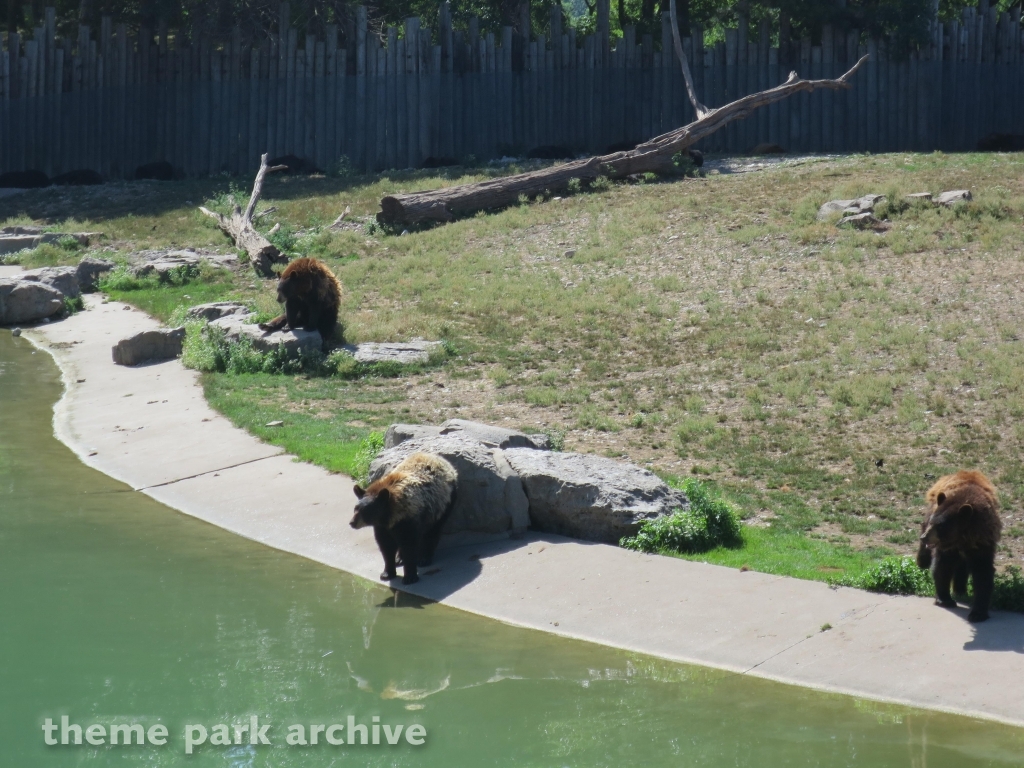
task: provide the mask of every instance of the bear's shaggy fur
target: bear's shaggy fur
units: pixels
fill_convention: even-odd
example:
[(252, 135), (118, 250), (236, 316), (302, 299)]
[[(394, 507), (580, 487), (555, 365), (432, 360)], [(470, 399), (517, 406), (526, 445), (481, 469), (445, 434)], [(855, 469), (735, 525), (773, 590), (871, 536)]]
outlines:
[(340, 283), (327, 265), (313, 258), (300, 258), (291, 262), (280, 275), (277, 300), (285, 305), (285, 313), (260, 326), (263, 330), (276, 331), (286, 328), (309, 331), (318, 330), (325, 343), (332, 337), (337, 320), (342, 290)]
[(439, 540), (442, 527), (454, 505), (457, 481), (456, 471), (449, 462), (438, 456), (425, 453), (414, 453), (401, 462), (392, 472), (363, 489), (358, 484), (353, 488), (358, 500), (350, 525), (356, 529), (371, 525), (386, 567), (380, 579), (389, 580), (396, 578), (396, 554), (400, 554), (404, 570), (403, 585), (418, 582), (417, 566), (431, 564)]
[(968, 574), (973, 580), (974, 600), (968, 619), (974, 623), (987, 620), (994, 584), (994, 558), (1002, 527), (995, 488), (983, 473), (976, 471), (961, 471), (940, 478), (925, 495), (929, 508), (922, 523), (917, 563), (922, 569), (931, 568), (936, 588), (936, 604), (946, 607), (956, 607), (956, 602), (950, 592), (951, 583), (956, 594), (966, 594)]

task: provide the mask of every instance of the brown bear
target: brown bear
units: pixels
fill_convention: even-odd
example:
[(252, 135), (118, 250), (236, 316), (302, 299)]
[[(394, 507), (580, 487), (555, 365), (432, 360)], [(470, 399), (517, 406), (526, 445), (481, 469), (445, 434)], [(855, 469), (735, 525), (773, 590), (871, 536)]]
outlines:
[(438, 456), (425, 453), (414, 453), (401, 462), (393, 471), (364, 489), (357, 484), (353, 487), (358, 500), (350, 525), (356, 529), (372, 525), (377, 543), (384, 560), (385, 568), (380, 577), (383, 581), (396, 578), (396, 554), (400, 554), (404, 570), (403, 585), (418, 582), (417, 566), (431, 564), (439, 540), (442, 526), (454, 507), (458, 473), (448, 461)]
[(994, 558), (1002, 527), (995, 488), (983, 473), (976, 471), (960, 471), (940, 478), (925, 495), (929, 508), (922, 523), (917, 563), (923, 569), (931, 568), (936, 590), (936, 604), (946, 607), (956, 607), (956, 602), (950, 592), (951, 583), (956, 594), (966, 594), (968, 574), (973, 579), (974, 599), (968, 618), (972, 623), (987, 620), (994, 586)]
[(342, 289), (339, 281), (326, 264), (313, 258), (300, 258), (291, 262), (279, 276), (277, 301), (285, 305), (285, 313), (259, 326), (264, 330), (275, 331), (287, 328), (294, 330), (319, 331), (323, 340), (328, 341), (333, 335), (337, 319)]

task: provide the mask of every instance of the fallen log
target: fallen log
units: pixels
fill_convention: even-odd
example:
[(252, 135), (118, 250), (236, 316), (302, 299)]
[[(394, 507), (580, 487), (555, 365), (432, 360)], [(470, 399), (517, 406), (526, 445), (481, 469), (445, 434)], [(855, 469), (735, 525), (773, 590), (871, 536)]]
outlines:
[(612, 179), (650, 172), (665, 174), (675, 172), (674, 157), (691, 145), (714, 133), (732, 121), (745, 118), (757, 109), (799, 93), (825, 89), (835, 90), (849, 88), (849, 80), (869, 56), (864, 56), (848, 71), (837, 79), (803, 80), (793, 71), (784, 83), (771, 89), (749, 95), (718, 108), (709, 109), (697, 104), (706, 111), (696, 121), (643, 143), (632, 150), (573, 161), (535, 171), (492, 180), (422, 192), (389, 195), (381, 199), (381, 211), (376, 215), (379, 223), (392, 226), (408, 226), (431, 222), (448, 222), (459, 216), (482, 210), (502, 208), (517, 203), (520, 197), (559, 192), (567, 189), (571, 180), (590, 182), (601, 176)]
[(248, 255), (255, 271), (260, 277), (269, 278), (274, 277), (273, 264), (284, 264), (288, 262), (288, 257), (256, 230), (253, 224), (256, 205), (262, 192), (262, 188), (266, 174), (288, 168), (283, 165), (267, 167), (267, 153), (261, 156), (261, 165), (255, 179), (250, 199), (244, 213), (232, 197), (233, 210), (229, 218), (200, 205), (199, 210), (217, 221), (220, 229), (232, 239), (236, 246), (243, 249)]

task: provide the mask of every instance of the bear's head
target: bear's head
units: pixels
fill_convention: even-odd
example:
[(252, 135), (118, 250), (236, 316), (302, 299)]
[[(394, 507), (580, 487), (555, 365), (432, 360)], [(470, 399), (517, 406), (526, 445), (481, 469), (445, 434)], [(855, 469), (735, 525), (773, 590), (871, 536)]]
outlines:
[(954, 497), (947, 496), (944, 492), (939, 492), (935, 498), (935, 509), (930, 514), (926, 522), (924, 530), (920, 538), (921, 542), (930, 547), (942, 549), (945, 544), (954, 544), (964, 538), (964, 534), (970, 529), (975, 508), (959, 494)]
[(374, 526), (385, 523), (389, 519), (391, 508), (391, 501), (390, 492), (387, 487), (381, 488), (374, 493), (369, 492), (357, 484), (353, 489), (358, 500), (355, 508), (355, 512), (350, 524), (352, 528), (359, 529), (368, 526)]

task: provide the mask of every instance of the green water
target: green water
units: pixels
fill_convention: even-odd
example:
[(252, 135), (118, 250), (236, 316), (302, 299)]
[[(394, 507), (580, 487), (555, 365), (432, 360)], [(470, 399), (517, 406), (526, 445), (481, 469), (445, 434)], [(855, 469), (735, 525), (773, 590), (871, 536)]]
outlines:
[[(1024, 764), (1024, 730), (868, 702), (653, 659), (522, 630), (401, 595), (339, 572), (252, 543), (170, 510), (83, 465), (51, 435), (52, 406), (61, 392), (58, 372), (50, 357), (0, 328), (0, 766), (126, 765), (287, 766), (831, 766), (997, 766)], [(375, 715), (392, 728), (420, 723), (426, 731), (425, 744), (342, 745), (285, 745), (289, 724), (346, 724), (350, 715), (370, 726)], [(81, 726), (132, 722), (167, 725), (169, 736), (165, 746), (45, 746), (42, 724), (63, 715)], [(187, 724), (245, 723), (256, 714), (273, 745), (202, 745), (186, 757), (183, 733)]]

